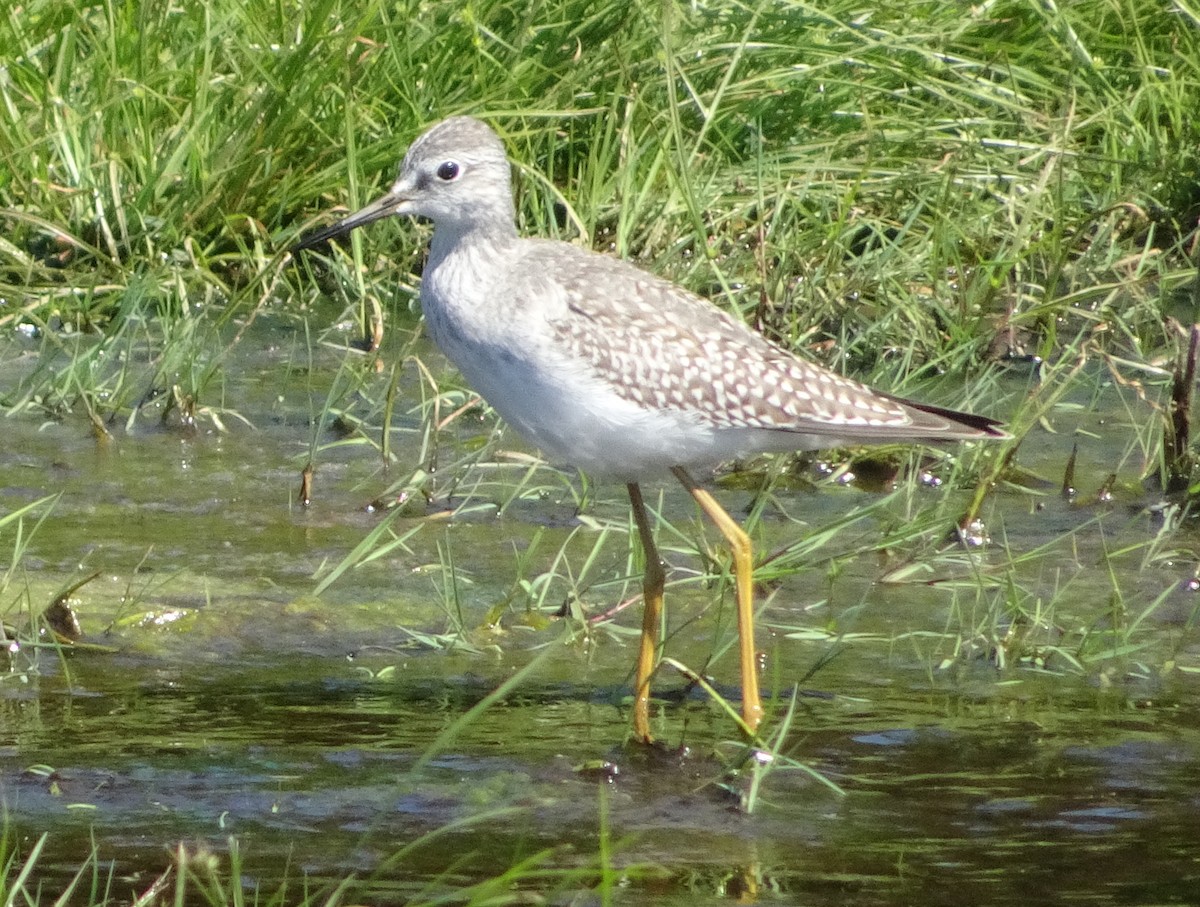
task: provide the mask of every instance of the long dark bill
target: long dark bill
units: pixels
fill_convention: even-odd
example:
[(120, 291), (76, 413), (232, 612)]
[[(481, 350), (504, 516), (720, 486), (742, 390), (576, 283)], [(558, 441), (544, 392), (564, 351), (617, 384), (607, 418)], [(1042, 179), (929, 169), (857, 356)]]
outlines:
[(312, 249), (349, 234), (354, 229), (391, 215), (403, 199), (392, 193), (388, 193), (340, 221), (328, 227), (314, 231), (303, 236), (291, 249), (292, 255), (308, 249)]

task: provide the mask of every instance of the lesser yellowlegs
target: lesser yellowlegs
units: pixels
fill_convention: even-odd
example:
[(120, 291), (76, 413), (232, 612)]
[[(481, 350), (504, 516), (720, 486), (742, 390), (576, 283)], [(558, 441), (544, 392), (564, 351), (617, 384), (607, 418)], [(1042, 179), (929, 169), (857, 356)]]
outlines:
[(721, 531), (732, 548), (741, 667), (742, 717), (752, 732), (762, 719), (754, 644), (751, 540), (738, 524), (687, 472), (750, 453), (810, 449), (860, 442), (965, 440), (1005, 437), (994, 420), (892, 397), (803, 360), (774, 345), (705, 299), (621, 261), (562, 242), (518, 236), (506, 150), (495, 132), (480, 120), (459, 116), (434, 125), (410, 146), (392, 188), (382, 197), (329, 228), (304, 237), (296, 249), (309, 248), (391, 214), (429, 218), (435, 226), (419, 296), (429, 335), (469, 382), (511, 426), (552, 458), (626, 483), (645, 558), (643, 625), (635, 674), (634, 734), (649, 742), (649, 692), (657, 660), (665, 575), (638, 483), (672, 472)]

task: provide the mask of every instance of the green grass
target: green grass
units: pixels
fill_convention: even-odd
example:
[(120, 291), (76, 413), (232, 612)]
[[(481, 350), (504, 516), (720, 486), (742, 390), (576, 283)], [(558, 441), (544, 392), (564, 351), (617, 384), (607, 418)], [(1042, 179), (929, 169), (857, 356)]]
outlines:
[[(224, 356), (242, 335), (235, 328), (264, 311), (288, 311), (321, 337), (309, 314), (331, 293), (356, 317), (380, 304), (392, 317), (412, 305), (424, 227), (379, 228), (324, 274), (292, 266), (279, 250), (335, 206), (360, 204), (385, 183), (406, 143), (434, 119), (462, 110), (487, 115), (505, 134), (518, 166), (519, 216), (528, 232), (566, 236), (630, 257), (714, 297), (789, 345), (890, 388), (917, 394), (932, 382), (947, 400), (1009, 415), (1020, 431), (1050, 417), (1063, 398), (1080, 390), (1078, 363), (1089, 357), (1140, 384), (1139, 395), (1155, 403), (1180, 340), (1163, 315), (1192, 321), (1200, 135), (1191, 110), (1200, 80), (1196, 12), (1182, 3), (1169, 14), (1136, 2), (904, 4), (869, 10), (847, 3), (692, 6), (641, 3), (603, 11), (584, 5), (326, 3), (251, 10), (232, 2), (92, 6), (79, 15), (49, 3), (30, 2), (0, 22), (5, 57), (0, 89), (1, 324), (25, 338), (6, 347), (11, 354), (34, 352), (0, 389), (6, 414), (88, 419), (99, 433), (129, 427), (145, 416), (220, 424), (238, 409), (223, 391)], [(315, 419), (309, 460), (321, 459), (324, 430), (359, 396), (370, 402), (342, 443), (367, 445), (385, 462), (395, 404), (357, 359), (352, 358)], [(1000, 385), (989, 363), (1007, 353), (1032, 353), (1053, 364), (1026, 401)], [(470, 400), (469, 392), (430, 376), (428, 398), (411, 405), (427, 426)], [(455, 477), (491, 456), (484, 447), (440, 467)], [(395, 492), (419, 492), (427, 476), (398, 479)], [(971, 379), (969, 390), (947, 391), (942, 375)], [(1142, 460), (1155, 459), (1155, 436), (1138, 439)]]
[(55, 901), (48, 899), (38, 877), (48, 834), (39, 837), (22, 853), (7, 828), (0, 836), (0, 895), (6, 904), (70, 903), (98, 907), (115, 904), (131, 904), (135, 907), (169, 904), (199, 904), (211, 907), (237, 907), (247, 904), (323, 907), (399, 899), (414, 907), (433, 907), (440, 904), (483, 905), (525, 904), (537, 899), (575, 896), (586, 890), (610, 904), (613, 891), (624, 882), (653, 874), (653, 867), (634, 865), (615, 872), (610, 862), (613, 850), (621, 848), (623, 841), (610, 841), (607, 828), (602, 829), (603, 847), (594, 864), (565, 869), (552, 864), (556, 851), (550, 848), (516, 858), (511, 867), (492, 878), (464, 885), (456, 878), (474, 855), (465, 853), (439, 877), (420, 883), (399, 884), (389, 881), (385, 874), (444, 845), (444, 838), (507, 818), (502, 811), (493, 811), (472, 819), (450, 823), (443, 829), (422, 836), (384, 858), (378, 871), (367, 878), (349, 878), (335, 884), (308, 879), (298, 870), (282, 873), (284, 880), (273, 891), (260, 891), (243, 872), (242, 844), (231, 837), (223, 854), (202, 846), (177, 845), (169, 856), (164, 855), (162, 873), (151, 880), (135, 880), (114, 877), (113, 867), (102, 858), (97, 847), (83, 859), (77, 872)]
[[(1002, 325), (1030, 333), (1029, 348), (1052, 354), (1061, 319), (1116, 320), (1104, 346), (1167, 344), (1151, 313), (1190, 275), (1186, 252), (1199, 204), (1200, 129), (1190, 114), (1200, 76), (1197, 28), (1182, 6), (1174, 15), (1135, 2), (996, 3), (975, 7), (910, 2), (868, 11), (849, 3), (724, 5), (699, 10), (643, 2), (599, 12), (587, 4), (382, 4), (325, 2), (251, 11), (236, 3), (99, 5), (78, 16), (49, 3), (27, 3), (0, 26), (8, 56), (1, 94), (0, 199), (8, 225), (2, 252), (7, 321), (119, 332), (132, 317), (220, 311), (227, 317), (268, 304), (301, 305), (318, 289), (271, 255), (332, 205), (365, 202), (391, 174), (406, 143), (433, 120), (453, 112), (485, 113), (507, 134), (520, 171), (520, 215), (526, 230), (586, 238), (723, 298), (792, 343), (835, 341), (832, 360), (870, 374), (882, 357), (911, 369), (965, 369)], [(420, 243), (398, 244), (377, 230), (360, 293), (395, 301), (395, 273), (416, 261)]]
[(279, 253), (306, 224), (377, 193), (411, 137), (440, 116), (463, 111), (486, 115), (505, 133), (518, 167), (519, 212), (524, 230), (578, 239), (635, 259), (734, 308), (774, 337), (889, 388), (915, 392), (940, 373), (976, 376), (975, 392), (952, 401), (993, 409), (994, 385), (977, 377), (983, 361), (1007, 352), (1053, 358), (1084, 330), (1087, 353), (1141, 364), (1172, 356), (1177, 340), (1162, 324), (1164, 311), (1189, 321), (1200, 132), (1189, 112), (1200, 84), (1198, 28), (1184, 5), (1171, 15), (1135, 2), (945, 4), (905, 3), (868, 11), (848, 3), (725, 5), (687, 9), (645, 2), (600, 12), (586, 4), (344, 4), (334, 1), (257, 10), (215, 0), (181, 9), (166, 3), (91, 6), (81, 17), (35, 1), (0, 23), (7, 59), (0, 91), (0, 214), (8, 224), (0, 250), (1, 321), (37, 338), (41, 364), (3, 394), (9, 411), (86, 412), (99, 424), (130, 420), (154, 394), (223, 412), (221, 342), (211, 332), (267, 308), (303, 311), (326, 292), (346, 293), (347, 309), (411, 307), (414, 280), (396, 281), (420, 262), (422, 228), (404, 227), (405, 241), (381, 227), (323, 282)]
[[(0, 325), (24, 338), (6, 346), (12, 360), (0, 396), (7, 415), (87, 420), (100, 439), (152, 417), (181, 430), (238, 417), (224, 389), (225, 360), (247, 321), (265, 312), (289, 312), (318, 340), (327, 326), (310, 318), (331, 295), (363, 326), (386, 310), (391, 331), (412, 300), (426, 227), (381, 227), (322, 272), (294, 266), (282, 251), (304, 227), (375, 194), (391, 175), (405, 144), (433, 120), (457, 111), (487, 115), (505, 134), (518, 168), (519, 219), (527, 232), (563, 236), (626, 256), (707, 294), (785, 343), (885, 387), (1009, 416), (1018, 435), (1053, 418), (1064, 399), (1080, 393), (1083, 361), (1099, 361), (1155, 407), (1180, 340), (1168, 317), (1193, 321), (1200, 132), (1191, 111), (1200, 88), (1197, 12), (1183, 3), (1168, 13), (1135, 1), (960, 5), (910, 2), (869, 9), (846, 2), (694, 6), (642, 3), (600, 10), (589, 4), (281, 3), (266, 9), (217, 0), (196, 4), (95, 5), (78, 15), (46, 2), (27, 3), (0, 22), (4, 69), (0, 84), (0, 214), (7, 226), (0, 244)], [(470, 392), (430, 372), (425, 399), (399, 402), (353, 354), (314, 419), (308, 465), (329, 455), (328, 428), (345, 427), (334, 446), (361, 445), (387, 466), (396, 412), (419, 419), (429, 459), (439, 450), (436, 427), (471, 399)], [(528, 471), (516, 485), (480, 477), (494, 450), (487, 443), (439, 464), (440, 487), (423, 468), (398, 476), (380, 498), (454, 495), (458, 512), (496, 501), (501, 510), (558, 478)], [(1049, 363), (1026, 395), (993, 364), (1028, 355)], [(764, 579), (803, 563), (827, 538), (819, 534), (768, 558)], [(956, 472), (955, 483), (986, 488), (1013, 468), (1010, 456)], [(321, 582), (405, 542), (381, 529)], [(548, 577), (519, 564), (515, 588), (545, 603)], [(1129, 456), (1151, 464), (1161, 457), (1158, 431), (1149, 427)], [(685, 549), (705, 545), (668, 526)]]
[[(380, 226), (323, 265), (295, 264), (283, 251), (305, 229), (370, 199), (389, 181), (406, 144), (433, 121), (460, 112), (485, 116), (503, 133), (514, 160), (521, 229), (609, 250), (706, 294), (788, 346), (887, 389), (1008, 418), (1018, 440), (942, 466), (948, 485), (967, 490), (1037, 483), (1020, 473), (1020, 439), (1066, 419), (1114, 382), (1133, 410), (1163, 411), (1185, 324), (1200, 320), (1195, 263), (1200, 212), (1200, 11), (1192, 4), (1113, 0), (947, 3), (759, 2), (590, 4), (576, 0), (447, 2), (100, 3), (82, 9), (30, 0), (0, 18), (0, 408), (6, 418), (72, 420), (104, 442), (153, 419), (181, 433), (241, 418), (225, 377), (249, 321), (269, 315), (303, 326), (307, 347), (293, 354), (298, 373), (319, 343), (341, 349), (345, 365), (312, 414), (311, 442), (296, 464), (317, 466), (346, 445), (392, 469), (379, 497), (420, 511), (423, 500), (448, 501), (456, 516), (510, 510), (568, 488), (595, 534), (536, 558), (537, 544), (514, 557), (512, 592), (487, 618), (540, 611), (590, 592), (614, 600), (637, 593), (637, 557), (612, 554), (630, 538), (627, 523), (595, 515), (594, 488), (537, 465), (511, 466), (493, 434), (464, 425), (474, 397), (456, 378), (419, 359), (409, 334), (427, 226)], [(832, 596), (854, 557), (893, 557), (889, 581), (961, 576), (945, 633), (931, 644), (901, 636), (928, 660), (1042, 661), (1080, 671), (1136, 657), (1140, 623), (1155, 605), (1114, 573), (1110, 606), (1090, 623), (1057, 607), (1070, 583), (1029, 578), (1065, 541), (1010, 554), (1005, 568), (981, 570), (940, 534), (967, 507), (960, 498), (922, 509), (900, 491), (761, 557), (758, 578), (769, 584), (802, 569), (826, 569)], [(406, 544), (412, 531), (385, 522), (315, 580), (320, 590)], [(685, 581), (723, 581), (724, 563), (695, 524), (665, 521), (659, 535), (666, 555), (702, 555), (703, 569)], [(463, 647), (469, 630), (459, 599), (463, 554), (448, 543), (439, 553), (447, 631), (429, 643)], [(382, 314), (398, 355), (384, 379), (347, 340)], [(749, 523), (789, 510), (772, 491), (789, 478), (756, 462), (736, 480), (758, 491)], [(1143, 418), (1118, 461), (1154, 473), (1162, 463), (1161, 426)], [(1174, 519), (1117, 562), (1156, 562), (1177, 555)], [(389, 450), (398, 430), (422, 437), (421, 465), (399, 470)], [(396, 368), (421, 371), (422, 399), (394, 398)], [(877, 523), (848, 543), (847, 529), (863, 518)], [(845, 622), (828, 627), (831, 641), (854, 632)]]

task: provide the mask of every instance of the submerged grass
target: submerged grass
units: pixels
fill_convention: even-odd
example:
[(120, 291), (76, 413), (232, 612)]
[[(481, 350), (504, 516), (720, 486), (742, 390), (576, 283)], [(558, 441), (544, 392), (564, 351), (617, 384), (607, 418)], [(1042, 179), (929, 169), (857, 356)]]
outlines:
[(146, 884), (119, 877), (94, 846), (64, 889), (50, 898), (39, 881), (48, 834), (38, 837), (27, 852), (21, 852), (7, 828), (0, 836), (0, 896), (6, 904), (70, 903), (96, 907), (118, 903), (144, 907), (167, 904), (198, 904), (216, 907), (247, 904), (323, 907), (362, 903), (404, 903), (415, 907), (523, 904), (584, 896), (600, 898), (599, 903), (612, 903), (613, 891), (634, 879), (653, 875), (654, 867), (633, 864), (616, 871), (610, 861), (623, 842), (610, 840), (607, 828), (602, 828), (602, 850), (593, 864), (567, 868), (553, 847), (514, 859), (512, 866), (490, 878), (464, 885), (459, 879), (475, 854), (461, 853), (440, 875), (421, 881), (399, 883), (389, 878), (411, 862), (420, 862), (452, 836), (468, 833), (476, 826), (503, 823), (507, 817), (503, 812), (492, 811), (470, 819), (448, 823), (444, 828), (421, 836), (385, 857), (376, 871), (363, 878), (352, 877), (333, 882), (307, 878), (298, 868), (282, 867), (280, 883), (271, 890), (260, 890), (245, 868), (241, 842), (231, 837), (222, 852), (199, 846), (176, 846), (161, 873)]

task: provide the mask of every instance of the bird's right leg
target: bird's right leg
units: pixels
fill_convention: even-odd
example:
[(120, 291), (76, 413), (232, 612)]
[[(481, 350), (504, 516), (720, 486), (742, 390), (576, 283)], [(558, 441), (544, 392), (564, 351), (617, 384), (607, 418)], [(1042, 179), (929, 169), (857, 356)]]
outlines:
[(627, 487), (644, 554), (645, 563), (643, 585), (644, 603), (643, 622), (635, 674), (635, 691), (633, 721), (635, 735), (643, 744), (653, 741), (649, 725), (649, 703), (651, 679), (657, 666), (659, 641), (662, 618), (665, 574), (659, 553), (655, 543), (639, 485), (630, 482)]
[(708, 491), (699, 487), (684, 469), (675, 466), (672, 471), (705, 513), (721, 531), (731, 548), (735, 581), (737, 624), (739, 641), (743, 722), (753, 735), (762, 720), (764, 712), (759, 691), (754, 626), (752, 543), (748, 535)]

